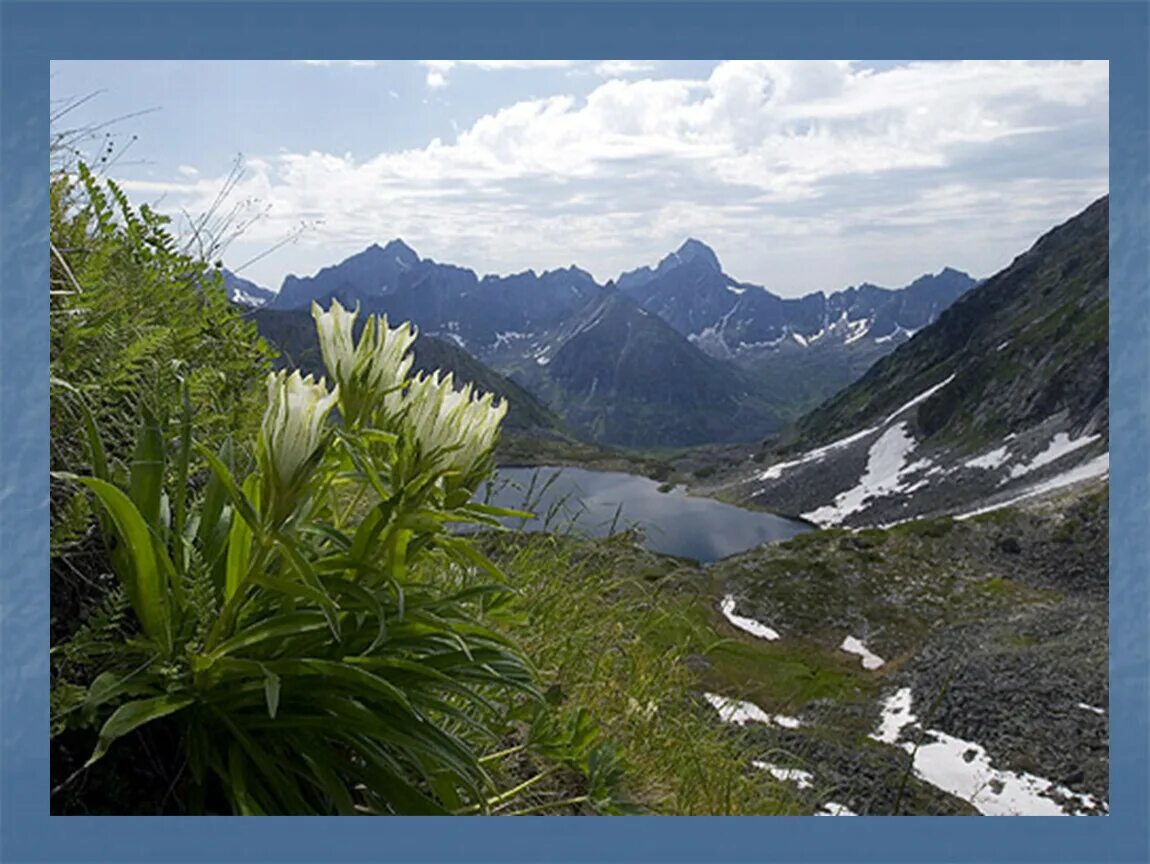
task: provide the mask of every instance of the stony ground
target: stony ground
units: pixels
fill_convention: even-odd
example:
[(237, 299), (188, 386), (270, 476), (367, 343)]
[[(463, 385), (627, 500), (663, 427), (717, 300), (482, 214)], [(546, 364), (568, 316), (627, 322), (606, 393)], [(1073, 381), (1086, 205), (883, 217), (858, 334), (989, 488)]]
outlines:
[[(811, 771), (815, 782), (805, 794), (843, 804), (856, 813), (972, 813), (969, 805), (909, 776), (906, 753), (868, 738), (879, 722), (881, 696), (906, 686), (916, 695), (913, 711), (928, 727), (984, 746), (995, 768), (1034, 774), (1105, 802), (1108, 796), (1108, 611), (1107, 502), (1105, 485), (1098, 493), (1020, 509), (1008, 509), (959, 523), (947, 519), (910, 523), (885, 531), (823, 531), (726, 559), (709, 568), (713, 585), (738, 597), (737, 613), (777, 629), (783, 637), (768, 650), (782, 651), (785, 644), (808, 646), (807, 656), (834, 652), (845, 636), (854, 636), (887, 662), (830, 698), (771, 704), (770, 688), (749, 686), (746, 696), (768, 711), (784, 709), (807, 724), (795, 731), (748, 723), (742, 734), (754, 735), (772, 764)], [(758, 675), (771, 677), (772, 667), (765, 661)], [(740, 632), (735, 638), (762, 642)]]

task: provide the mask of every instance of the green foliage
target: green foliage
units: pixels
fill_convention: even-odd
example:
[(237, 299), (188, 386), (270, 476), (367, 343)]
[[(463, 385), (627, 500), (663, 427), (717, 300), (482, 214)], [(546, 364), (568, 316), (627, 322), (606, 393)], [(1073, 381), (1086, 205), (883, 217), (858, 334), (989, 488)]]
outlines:
[[(100, 770), (107, 754), (145, 747), (150, 731), (175, 729), (188, 769), (185, 811), (248, 814), (421, 814), (484, 813), (512, 806), (535, 813), (551, 805), (522, 807), (524, 791), (562, 770), (582, 784), (580, 803), (594, 812), (623, 812), (615, 792), (625, 768), (589, 718), (554, 718), (536, 691), (534, 671), (519, 647), (494, 625), (508, 612), (510, 590), (497, 568), (449, 525), (469, 522), (497, 529), (499, 517), (520, 514), (470, 502), (489, 469), (493, 437), (505, 409), (434, 379), (401, 395), (389, 386), (356, 421), (337, 428), (328, 418), (340, 389), (283, 372), (269, 377), (267, 406), (252, 458), (240, 464), (229, 441), (213, 452), (195, 435), (190, 382), (181, 383), (178, 418), (168, 426), (144, 406), (127, 468), (107, 445), (85, 402), (78, 402), (93, 476), (57, 472), (54, 478), (86, 488), (95, 502), (118, 586), (105, 610), (54, 650), (52, 731), (99, 729), (92, 753), (78, 773)], [(482, 757), (527, 720), (533, 729), (526, 746), (548, 767), (503, 791), (495, 779), (502, 765)], [(367, 352), (363, 368), (399, 358)], [(207, 482), (190, 484), (198, 464), (206, 464)]]
[[(135, 210), (114, 181), (99, 181), (82, 162), (75, 178), (58, 174), (50, 186), (52, 470), (98, 470), (86, 445), (88, 424), (100, 427), (110, 461), (127, 461), (143, 405), (152, 413), (162, 435), (186, 392), (197, 438), (216, 447), (229, 434), (251, 432), (260, 414), (254, 386), (268, 367), (272, 352), (225, 297), (218, 272), (205, 262), (181, 252), (167, 226), (169, 219), (144, 206)], [(84, 500), (53, 484), (52, 509), (54, 550), (64, 555), (89, 525)]]

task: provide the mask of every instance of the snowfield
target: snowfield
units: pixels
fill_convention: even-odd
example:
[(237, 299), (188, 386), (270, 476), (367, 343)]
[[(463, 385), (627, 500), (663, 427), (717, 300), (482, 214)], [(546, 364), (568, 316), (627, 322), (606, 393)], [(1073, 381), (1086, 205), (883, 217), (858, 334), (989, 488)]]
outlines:
[(753, 722), (793, 729), (803, 725), (800, 719), (780, 714), (770, 715), (754, 703), (732, 699), (711, 693), (704, 693), (704, 697), (719, 714), (722, 721), (742, 726)]
[(994, 768), (986, 751), (982, 746), (936, 730), (927, 730), (923, 735), (911, 735), (912, 740), (899, 741), (903, 729), (917, 723), (917, 717), (911, 713), (912, 695), (910, 688), (902, 688), (884, 700), (879, 730), (869, 736), (874, 740), (898, 746), (912, 754), (914, 774), (926, 782), (968, 802), (984, 815), (1067, 815), (1061, 801), (1076, 801), (1087, 810), (1106, 809), (1106, 805), (1089, 795), (1076, 793), (1049, 780), (1027, 773)]
[(837, 525), (850, 515), (860, 511), (870, 500), (899, 493), (908, 493), (927, 484), (925, 479), (908, 484), (908, 477), (931, 467), (933, 463), (928, 458), (910, 463), (907, 457), (913, 452), (916, 443), (905, 422), (886, 430), (871, 447), (866, 470), (856, 486), (836, 496), (834, 502), (802, 515), (804, 519), (824, 527)]
[(1003, 483), (1032, 472), (1100, 439), (1100, 435), (1096, 434), (1075, 439), (1070, 439), (1068, 434), (1064, 432), (1056, 433), (1044, 451), (1038, 454), (1029, 462), (1013, 466), (1008, 477), (1004, 479)]
[(1005, 500), (982, 507), (978, 509), (953, 516), (955, 520), (963, 520), (1011, 506), (1034, 497), (1080, 482), (1108, 476), (1109, 472), (1109, 456), (1107, 452), (1074, 468), (1027, 488), (1020, 494)]

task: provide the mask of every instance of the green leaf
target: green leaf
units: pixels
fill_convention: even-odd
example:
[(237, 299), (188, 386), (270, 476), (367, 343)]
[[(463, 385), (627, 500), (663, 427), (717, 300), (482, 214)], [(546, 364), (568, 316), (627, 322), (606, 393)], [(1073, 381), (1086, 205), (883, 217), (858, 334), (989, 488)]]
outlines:
[(122, 572), (117, 573), (127, 593), (145, 634), (158, 643), (169, 653), (172, 646), (172, 626), (168, 598), (168, 575), (171, 565), (164, 550), (157, 546), (145, 521), (131, 500), (119, 488), (97, 478), (85, 477), (78, 480), (94, 491), (114, 522), (117, 535), (126, 550)]
[(469, 514), (473, 513), (500, 518), (520, 518), (529, 520), (535, 518), (536, 514), (525, 511), (510, 509), (476, 502), (460, 508), (457, 512), (464, 514)]
[(270, 641), (279, 642), (285, 637), (327, 628), (327, 622), (320, 611), (302, 611), (275, 616), (271, 619), (248, 627), (221, 643), (211, 652), (203, 657), (207, 666), (215, 659)]
[(132, 501), (148, 526), (160, 537), (160, 520), (161, 500), (165, 466), (163, 431), (157, 419), (147, 406), (142, 406), (143, 415), (131, 463), (129, 488)]
[[(228, 601), (241, 587), (248, 575), (252, 552), (253, 532), (251, 525), (247, 520), (233, 517), (229, 532), (225, 576), (224, 598)], [(242, 495), (246, 501), (251, 500), (258, 508), (259, 498), (259, 476), (254, 474), (245, 481)]]
[[(198, 528), (198, 538), (201, 546), (205, 551), (205, 559), (210, 562), (216, 560), (219, 550), (215, 549), (213, 543), (217, 535), (216, 529), (227, 501), (227, 490), (218, 473), (213, 470), (208, 479), (200, 508), (200, 520)], [(229, 440), (224, 443), (218, 460), (224, 472), (230, 476), (231, 444)]]
[(255, 509), (247, 497), (240, 491), (231, 472), (219, 458), (197, 442), (195, 446), (208, 463), (213, 472), (223, 485), (232, 504), (241, 518), (247, 523), (256, 537), (262, 537), (262, 527)]
[(116, 710), (100, 730), (98, 743), (93, 754), (86, 763), (85, 767), (92, 765), (105, 754), (112, 743), (119, 738), (148, 723), (176, 712), (193, 703), (193, 697), (169, 694), (163, 696), (127, 703)]
[(176, 551), (174, 564), (179, 575), (182, 579), (185, 572), (184, 532), (187, 513), (187, 501), (191, 448), (192, 410), (188, 385), (185, 379), (181, 386), (182, 405), (179, 446), (177, 450), (174, 483), (174, 501), (172, 531)]

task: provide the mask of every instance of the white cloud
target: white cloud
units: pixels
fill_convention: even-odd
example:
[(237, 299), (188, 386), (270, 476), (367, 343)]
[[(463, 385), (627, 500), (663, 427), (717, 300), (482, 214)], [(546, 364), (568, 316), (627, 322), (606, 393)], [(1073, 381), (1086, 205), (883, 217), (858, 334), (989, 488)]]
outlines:
[(333, 67), (344, 66), (350, 68), (373, 68), (381, 65), (385, 61), (373, 60), (303, 60), (301, 61), (295, 61), (306, 65), (324, 67)]
[[(453, 138), (362, 160), (320, 152), (283, 153), (254, 165), (236, 193), (271, 204), (270, 216), (251, 238), (270, 240), (301, 218), (323, 218), (327, 228), (310, 236), (316, 267), (374, 241), (401, 235), (423, 253), (474, 268), (507, 271), (580, 263), (601, 279), (658, 258), (690, 233), (714, 245), (729, 273), (792, 294), (868, 280), (896, 285), (948, 263), (987, 276), (1057, 221), (1067, 218), (1107, 188), (1108, 65), (1104, 62), (921, 62), (880, 70), (845, 61), (733, 61), (718, 64), (707, 78), (610, 78), (582, 98), (563, 95), (520, 101), (479, 118)], [(445, 87), (457, 66), (496, 70), (573, 66), (579, 61), (421, 61), (430, 87)], [(218, 187), (199, 178), (194, 184), (170, 184), (167, 192), (208, 203)], [(630, 61), (605, 61), (622, 70), (639, 71)]]
[(605, 60), (595, 64), (592, 71), (596, 74), (603, 77), (624, 77), (651, 71), (655, 69), (655, 63), (647, 61), (621, 60)]
[(195, 167), (187, 165), (179, 165), (176, 170), (180, 175), (191, 178), (198, 176), (199, 172)]
[(428, 70), (426, 81), (427, 86), (434, 89), (447, 86), (450, 71), (458, 67), (469, 67), (485, 71), (525, 70), (567, 68), (577, 65), (582, 61), (564, 60), (424, 60), (418, 62)]

